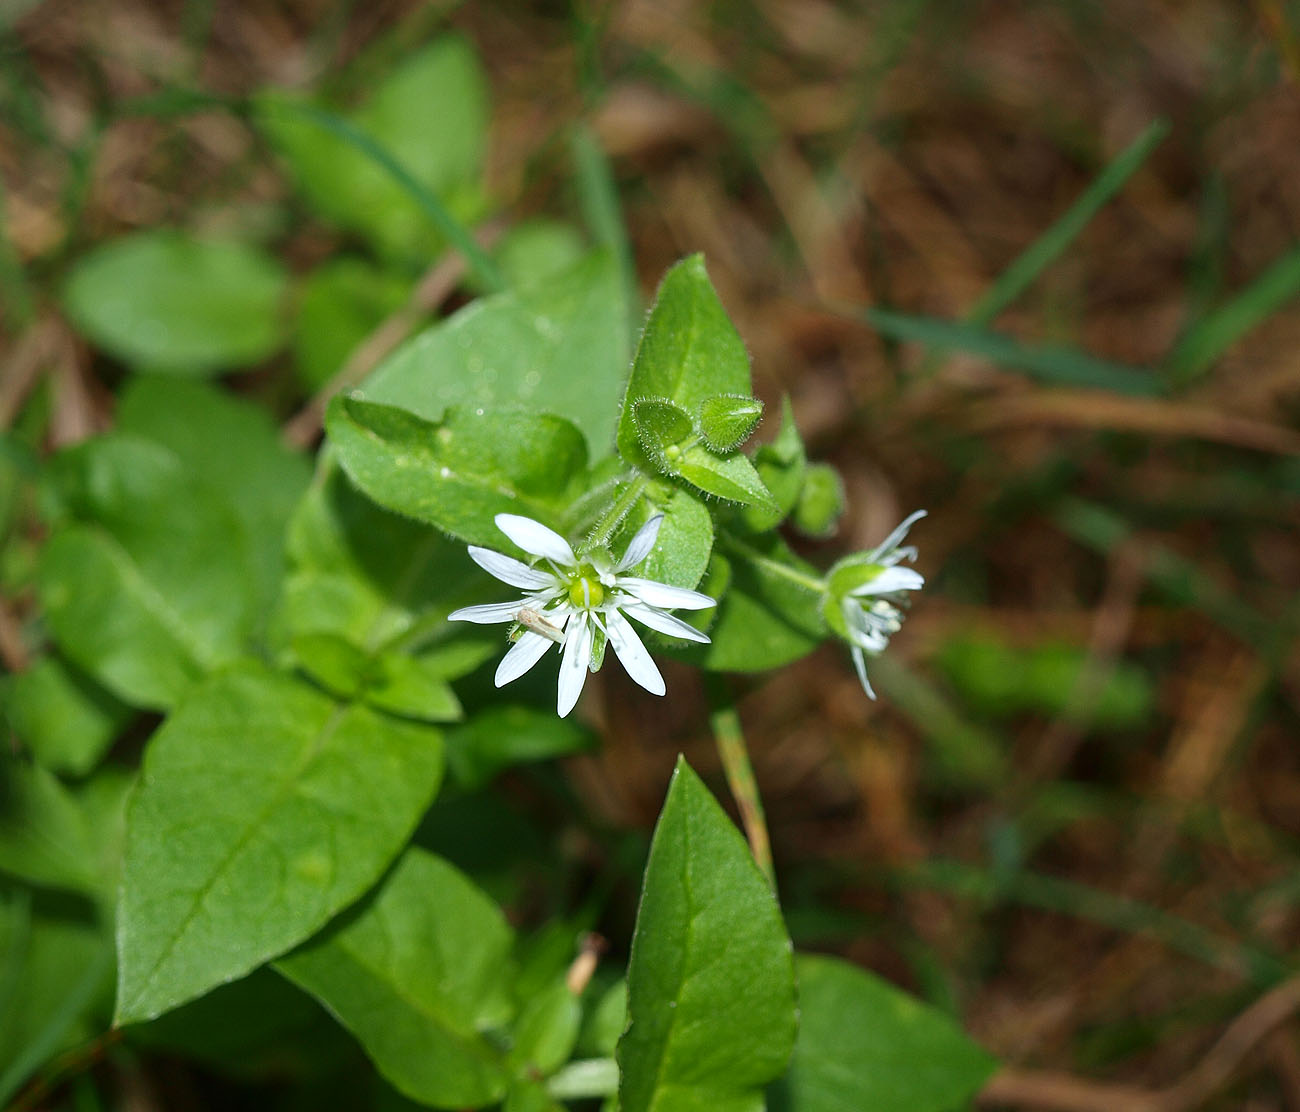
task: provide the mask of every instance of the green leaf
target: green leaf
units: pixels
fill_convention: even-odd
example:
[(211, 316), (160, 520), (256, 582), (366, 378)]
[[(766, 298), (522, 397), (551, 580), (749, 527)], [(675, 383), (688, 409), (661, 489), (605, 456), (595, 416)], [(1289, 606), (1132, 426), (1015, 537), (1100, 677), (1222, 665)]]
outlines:
[(771, 512), (777, 510), (777, 505), (748, 458), (739, 452), (726, 456), (717, 455), (702, 444), (697, 444), (675, 456), (669, 451), (670, 473), (680, 477), (707, 494), (746, 506), (753, 506)]
[(654, 548), (645, 561), (633, 569), (636, 576), (690, 589), (696, 588), (705, 572), (713, 544), (714, 530), (712, 516), (697, 496), (688, 491), (653, 484), (621, 525), (613, 550), (620, 553), (638, 529), (655, 514), (665, 515)]
[(77, 262), (64, 289), (63, 304), (77, 327), (92, 343), (127, 364), (145, 369), (200, 375), (258, 364), (277, 350), (282, 340), (282, 312), (287, 286), (286, 277), (278, 261), (255, 247), (238, 241), (195, 237), (182, 231), (157, 229), (135, 233), (94, 249)]
[(431, 722), (456, 720), (462, 716), (460, 704), (453, 691), (437, 674), (437, 663), (431, 668), (422, 659), (410, 657), (395, 651), (372, 654), (356, 647), (344, 638), (331, 632), (303, 634), (292, 641), (293, 652), (302, 670), (331, 693), (344, 699), (358, 699), (377, 709), (401, 716)]
[(489, 706), (474, 714), (468, 721), (448, 732), (446, 742), (448, 768), (456, 783), (466, 791), (475, 791), (487, 785), (498, 773), (516, 764), (546, 760), (595, 748), (598, 739), (588, 728), (571, 719), (559, 719), (554, 713), (517, 705)]
[(633, 942), (628, 977), (629, 1026), (618, 1046), (618, 1058), (622, 1073), (619, 1097), (622, 1112), (672, 1112), (710, 1109), (719, 1112), (762, 1110), (761, 1086), (783, 1073), (795, 1040), (796, 1010), (791, 948), (773, 893), (738, 831), (684, 760), (680, 757), (652, 842)]
[(33, 893), (0, 885), (0, 1106), (9, 1107), (12, 1097), (32, 1074), (63, 1050), (103, 1030), (100, 1018), (91, 1018), (111, 980), (112, 947), (107, 934), (84, 901), (70, 899), (61, 894)]
[(155, 445), (130, 437), (115, 435), (81, 443), (58, 457), (52, 464), (56, 485), (74, 523), (62, 525), (41, 554), (38, 593), (51, 633), (65, 654), (120, 698), (134, 705), (155, 708), (171, 707), (199, 676), (238, 655), (252, 620), (249, 562), (242, 529), (228, 506), (187, 474), (174, 455)]
[(53, 771), (80, 777), (93, 770), (131, 716), (131, 710), (98, 684), (55, 654), (39, 658), (25, 671), (9, 676), (4, 691), (4, 713), (12, 730), (40, 764)]
[[(469, 559), (464, 546), (448, 539), (429, 526), (386, 511), (357, 490), (335, 465), (326, 463), (291, 518), (286, 541), (292, 572), (286, 580), (279, 609), (272, 625), (276, 645), (286, 645), (303, 634), (332, 633), (367, 651), (406, 635), (434, 609), (448, 614), (462, 602), (475, 602), (487, 578)], [(430, 633), (466, 635), (465, 626), (442, 624)]]
[(351, 353), (386, 318), (408, 300), (411, 282), (359, 258), (341, 257), (330, 259), (313, 270), (305, 279), (300, 290), (293, 342), (294, 365), (298, 380), (308, 390), (314, 392), (326, 385), (340, 370)]
[(762, 416), (763, 404), (759, 399), (742, 394), (720, 394), (703, 399), (699, 411), (699, 423), (701, 434), (707, 446), (714, 452), (726, 453), (736, 450), (752, 433)]
[(466, 877), (439, 857), (411, 847), (368, 900), (303, 947), (276, 963), (277, 970), (316, 997), (360, 1042), (381, 1073), (401, 1092), (422, 1103), (449, 1108), (479, 1107), (504, 1097), (507, 1083), (503, 1054), (485, 1034), (509, 1019), (508, 987), (513, 934), (499, 908)]
[(553, 220), (535, 219), (516, 224), (507, 231), (493, 251), (493, 255), (509, 287), (514, 288), (528, 288), (554, 279), (576, 266), (587, 253), (582, 236), (570, 225)]
[[(487, 82), (473, 48), (460, 37), (446, 36), (406, 59), (376, 87), (368, 100), (345, 121), (389, 154), (417, 184), (431, 192), (462, 221), (476, 219), (482, 207), (481, 173), (489, 113)], [(287, 110), (288, 96), (275, 91), (260, 97), (258, 124), (286, 163), (298, 187), (324, 218), (363, 235), (387, 254), (401, 258), (428, 259), (442, 243), (424, 210), (380, 163), (306, 115)]]
[(152, 376), (136, 376), (121, 395), (116, 415), (118, 431), (153, 441), (170, 450), (195, 477), (229, 504), (243, 526), (253, 566), (257, 614), (263, 614), (274, 600), (283, 573), (285, 523), (310, 481), (311, 469), (306, 457), (285, 447), (268, 411), (205, 383)]
[(728, 538), (724, 551), (730, 566), (730, 581), (710, 633), (712, 643), (689, 654), (704, 667), (718, 671), (753, 672), (779, 667), (807, 654), (828, 635), (821, 613), (820, 572), (794, 554), (776, 535), (748, 539)]
[(793, 523), (798, 530), (806, 535), (824, 539), (833, 535), (845, 508), (845, 495), (843, 483), (837, 471), (830, 464), (816, 463), (807, 468), (803, 485), (793, 516)]
[(89, 823), (69, 791), (49, 772), (39, 766), (7, 756), (0, 760), (0, 871), (38, 885), (66, 888), (93, 895), (99, 894), (100, 879), (96, 869), (96, 848)]
[(145, 757), (142, 782), (131, 804), (118, 932), (119, 968), (117, 1019), (123, 1023), (148, 1019), (220, 983), (242, 975), (310, 935), (372, 884), (405, 842), (435, 792), (443, 765), (439, 732), (400, 722), (358, 706), (341, 705), (294, 680), (249, 664), (215, 677), (184, 702), (152, 739)]
[(689, 413), (697, 413), (706, 398), (722, 393), (747, 397), (751, 393), (749, 356), (707, 276), (702, 256), (696, 255), (683, 260), (668, 271), (660, 286), (639, 343), (625, 397), (617, 435), (618, 450), (626, 462), (650, 473), (657, 469), (640, 444), (634, 414), (637, 401), (649, 398), (669, 399)]
[(405, 408), (433, 421), (440, 419), (449, 407), (526, 407), (569, 419), (584, 433), (593, 460), (608, 456), (627, 370), (626, 302), (616, 267), (606, 254), (594, 254), (544, 284), (477, 300), (448, 319), (415, 336), (378, 367), (360, 387), (363, 398)]
[(797, 961), (801, 1020), (789, 1074), (770, 1090), (772, 1112), (940, 1112), (965, 1107), (997, 1065), (993, 1059), (971, 1041), (945, 1016), (863, 970), (837, 958), (800, 956)]
[(746, 506), (739, 516), (747, 529), (756, 532), (764, 532), (774, 527), (794, 510), (802, 490), (807, 464), (804, 446), (796, 426), (792, 407), (787, 395), (782, 401), (782, 422), (779, 432), (771, 443), (760, 445), (754, 454), (754, 466), (761, 480), (772, 496), (776, 509), (769, 506)]
[(498, 549), (506, 543), (493, 518), (500, 512), (520, 514), (545, 522), (555, 520), (574, 494), (586, 465), (586, 449), (581, 433), (568, 421), (548, 415), (519, 412), (451, 410), (436, 424), (404, 410), (351, 397), (336, 397), (327, 410), (326, 427), (344, 470), (360, 489), (385, 508), (434, 525), (454, 537)]
[(578, 999), (569, 989), (566, 980), (562, 977), (531, 996), (524, 1004), (512, 1030), (513, 1042), (506, 1059), (516, 1077), (533, 1078), (549, 1076), (568, 1060), (577, 1039), (582, 1017), (582, 1010)]

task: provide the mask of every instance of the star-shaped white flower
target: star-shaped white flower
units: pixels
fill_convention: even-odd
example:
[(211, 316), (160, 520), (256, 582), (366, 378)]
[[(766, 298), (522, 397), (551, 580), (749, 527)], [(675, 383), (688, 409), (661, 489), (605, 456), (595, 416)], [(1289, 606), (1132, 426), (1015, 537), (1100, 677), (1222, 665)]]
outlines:
[(564, 645), (558, 681), (557, 711), (565, 717), (577, 702), (588, 670), (595, 672), (603, 661), (604, 644), (610, 645), (628, 674), (642, 687), (657, 695), (665, 694), (664, 680), (628, 618), (661, 633), (707, 644), (710, 638), (666, 611), (674, 609), (704, 609), (715, 605), (715, 600), (698, 592), (624, 574), (643, 562), (654, 547), (664, 515), (654, 516), (634, 534), (622, 558), (615, 563), (604, 550), (577, 555), (562, 536), (535, 520), (514, 514), (497, 514), (494, 523), (513, 543), (539, 559), (531, 566), (485, 547), (469, 546), (469, 556), (494, 577), (525, 592), (522, 599), (463, 608), (449, 615), (449, 619), (483, 624), (514, 623), (521, 627), (518, 638), (501, 660), (494, 677), (497, 688), (522, 676), (539, 661), (553, 642)]
[(870, 577), (845, 591), (840, 600), (840, 606), (856, 671), (865, 692), (872, 700), (876, 697), (866, 674), (865, 654), (877, 655), (887, 647), (890, 636), (901, 628), (903, 613), (898, 604), (904, 600), (901, 592), (919, 589), (924, 585), (924, 578), (914, 570), (896, 566), (904, 559), (915, 561), (917, 552), (914, 546), (900, 546), (912, 524), (927, 514), (921, 510), (910, 515), (877, 547), (854, 561), (857, 566), (873, 573)]

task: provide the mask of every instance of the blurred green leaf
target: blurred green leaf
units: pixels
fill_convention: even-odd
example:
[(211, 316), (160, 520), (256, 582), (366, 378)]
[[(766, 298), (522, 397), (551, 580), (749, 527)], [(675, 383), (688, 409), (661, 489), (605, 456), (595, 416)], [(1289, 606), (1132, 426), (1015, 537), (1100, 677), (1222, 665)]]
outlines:
[(533, 1078), (549, 1076), (569, 1059), (578, 1035), (582, 1014), (579, 1000), (569, 989), (565, 980), (561, 977), (527, 999), (523, 1004), (512, 1031), (513, 1042), (506, 1060), (517, 1078)]
[(0, 758), (0, 871), (37, 885), (67, 888), (95, 897), (101, 890), (101, 879), (97, 871), (97, 856), (91, 827), (71, 793), (50, 772), (27, 761), (7, 756)]
[(158, 229), (138, 232), (94, 249), (77, 262), (64, 288), (63, 303), (71, 319), (91, 342), (119, 360), (139, 369), (201, 375), (258, 364), (276, 351), (282, 342), (286, 275), (277, 261), (254, 246), (235, 241), (195, 237), (182, 231)]
[(357, 257), (336, 257), (326, 261), (307, 275), (300, 290), (293, 342), (294, 367), (299, 381), (307, 391), (315, 392), (327, 384), (340, 370), (350, 354), (384, 320), (406, 302), (410, 294), (411, 282)]
[(463, 874), (433, 854), (411, 847), (371, 897), (308, 944), (276, 963), (277, 970), (321, 1001), (360, 1042), (386, 1079), (411, 1099), (443, 1108), (479, 1107), (502, 1098), (507, 1086), (504, 1055), (484, 1034), (508, 1020), (512, 931), (497, 906)]
[(59, 526), (41, 555), (38, 584), (40, 601), (53, 636), (65, 654), (125, 702), (160, 709), (172, 706), (199, 676), (238, 655), (253, 619), (250, 566), (244, 533), (232, 510), (207, 487), (191, 478), (173, 454), (147, 441), (116, 434), (79, 444), (52, 461), (55, 484), (72, 523)]
[(721, 1112), (754, 1112), (763, 1108), (761, 1087), (784, 1072), (795, 1040), (796, 1010), (791, 947), (772, 891), (743, 839), (694, 772), (679, 758), (650, 849), (628, 971), (629, 1025), (617, 1048), (622, 1074), (619, 1095), (621, 1112), (709, 1108)]
[(710, 632), (712, 644), (691, 650), (688, 657), (711, 671), (755, 672), (781, 666), (807, 654), (828, 635), (821, 610), (820, 572), (794, 554), (779, 537), (774, 534), (745, 539), (729, 536), (718, 544), (727, 561), (730, 579)]
[(996, 1067), (996, 1062), (970, 1040), (945, 1016), (862, 969), (837, 958), (802, 955), (796, 960), (801, 1023), (788, 1075), (769, 1089), (771, 1112), (948, 1112), (966, 1106)]
[(221, 983), (242, 975), (310, 935), (371, 885), (406, 841), (437, 788), (442, 769), (441, 736), (435, 729), (407, 724), (357, 706), (343, 706), (292, 679), (248, 663), (216, 677), (189, 697), (152, 739), (145, 757), (142, 784), (131, 803), (118, 932), (119, 968), (117, 1019), (125, 1024), (151, 1018)]
[(569, 224), (547, 219), (532, 219), (515, 224), (506, 231), (492, 252), (509, 289), (522, 289), (549, 282), (577, 266), (587, 254), (587, 247), (580, 233)]
[(151, 440), (170, 450), (200, 482), (220, 495), (234, 510), (244, 529), (253, 563), (257, 615), (262, 615), (274, 600), (284, 568), (284, 524), (309, 483), (311, 468), (306, 457), (285, 447), (269, 411), (206, 383), (139, 375), (126, 384), (117, 409), (117, 430)]
[(7, 678), (3, 691), (4, 715), (15, 735), (41, 765), (54, 772), (82, 777), (96, 766), (131, 715), (130, 709), (97, 683), (55, 654), (36, 659), (28, 669)]
[(614, 264), (606, 254), (594, 254), (538, 286), (513, 291), (477, 301), (411, 339), (384, 362), (362, 384), (360, 394), (368, 400), (403, 407), (431, 420), (441, 419), (448, 407), (530, 407), (571, 420), (583, 433), (594, 461), (610, 454), (628, 363), (625, 299)]
[(774, 505), (746, 506), (739, 516), (746, 528), (755, 532), (763, 532), (775, 526), (796, 508), (802, 491), (807, 464), (804, 446), (796, 425), (789, 397), (785, 396), (782, 402), (782, 422), (776, 437), (769, 443), (760, 445), (754, 453), (754, 466), (760, 478), (772, 497)]
[(385, 508), (433, 525), (452, 536), (477, 544), (500, 549), (507, 543), (493, 519), (503, 511), (553, 523), (573, 497), (586, 465), (586, 447), (580, 431), (563, 418), (521, 411), (451, 410), (436, 424), (404, 410), (351, 397), (336, 397), (327, 409), (326, 428), (344, 471), (360, 489)]
[(485, 786), (500, 772), (515, 764), (545, 760), (595, 748), (598, 739), (590, 729), (571, 719), (560, 719), (554, 713), (521, 706), (506, 705), (487, 707), (477, 712), (466, 722), (449, 731), (446, 740), (448, 770), (456, 781), (465, 791), (475, 791)]
[(23, 889), (0, 886), (0, 1104), (6, 1107), (23, 1083), (51, 1058), (81, 1040), (103, 1031), (95, 1014), (111, 981), (112, 948), (108, 929), (97, 924), (88, 905), (59, 895), (33, 894)]
[[(346, 127), (383, 152), (453, 220), (476, 221), (484, 206), (480, 179), (487, 135), (489, 91), (483, 69), (472, 47), (460, 37), (446, 36), (407, 58), (376, 86), (365, 103), (350, 116), (338, 117), (272, 89), (258, 99), (257, 123), (286, 163), (296, 184), (323, 218), (365, 236), (382, 252), (401, 259), (426, 259), (441, 247), (448, 229), (432, 224), (427, 209), (393, 171), (342, 132)], [(343, 127), (332, 129), (326, 125), (333, 118)]]

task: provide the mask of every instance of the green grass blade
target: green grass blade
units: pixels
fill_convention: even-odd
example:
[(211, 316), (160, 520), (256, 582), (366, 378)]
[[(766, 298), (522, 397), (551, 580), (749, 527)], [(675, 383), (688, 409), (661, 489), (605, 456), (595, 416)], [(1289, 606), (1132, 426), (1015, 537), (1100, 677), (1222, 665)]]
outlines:
[(1175, 384), (1185, 385), (1208, 370), (1229, 347), (1300, 293), (1300, 247), (1295, 247), (1275, 262), (1237, 295), (1188, 330), (1169, 356), (1168, 367)]
[(968, 323), (987, 324), (1019, 297), (1053, 261), (1061, 255), (1086, 227), (1097, 213), (1123, 186), (1141, 166), (1170, 130), (1166, 120), (1157, 119), (1104, 169), (1061, 217), (1002, 272), (986, 293), (976, 302), (967, 315)]
[(506, 288), (505, 280), (494, 262), (465, 227), (455, 219), (433, 192), (417, 180), (383, 147), (368, 135), (341, 117), (310, 104), (294, 104), (275, 109), (299, 113), (359, 150), (380, 166), (415, 200), (444, 238), (458, 249), (490, 292), (500, 292)]
[(1001, 367), (1020, 371), (1039, 381), (1076, 387), (1108, 390), (1129, 396), (1152, 396), (1164, 392), (1163, 383), (1147, 370), (1095, 358), (1077, 350), (1057, 345), (1028, 345), (1004, 334), (974, 325), (894, 312), (889, 310), (870, 308), (856, 311), (880, 332), (896, 340), (922, 343), (938, 350), (959, 350), (987, 360)]

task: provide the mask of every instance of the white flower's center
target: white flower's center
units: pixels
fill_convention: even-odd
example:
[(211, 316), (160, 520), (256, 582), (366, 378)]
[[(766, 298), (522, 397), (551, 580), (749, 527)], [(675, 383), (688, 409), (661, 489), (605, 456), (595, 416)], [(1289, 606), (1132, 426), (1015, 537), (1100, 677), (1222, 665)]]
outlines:
[(606, 590), (594, 568), (584, 565), (570, 581), (568, 595), (570, 603), (574, 606), (586, 610), (598, 609), (605, 602)]

